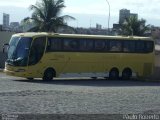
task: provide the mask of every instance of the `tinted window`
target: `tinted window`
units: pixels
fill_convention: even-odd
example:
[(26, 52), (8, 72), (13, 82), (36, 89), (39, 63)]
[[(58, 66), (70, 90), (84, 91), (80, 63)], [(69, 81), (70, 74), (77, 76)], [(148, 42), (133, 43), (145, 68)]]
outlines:
[(46, 43), (46, 37), (41, 37), (37, 38), (34, 40), (33, 41), (30, 52), (29, 61), (29, 65), (33, 65), (39, 62), (43, 55)]
[(96, 41), (95, 42), (95, 50), (100, 51), (104, 51), (105, 49), (105, 45), (106, 45), (104, 40), (98, 40)]
[(123, 51), (126, 52), (135, 52), (135, 41), (124, 41), (123, 47)]
[(47, 51), (52, 51), (50, 52), (59, 51), (66, 51), (83, 52), (118, 52), (135, 53), (143, 53), (152, 52), (154, 47), (154, 43), (151, 41), (143, 41), (123, 40), (99, 40), (89, 39), (69, 38), (54, 38), (50, 37), (49, 36), (48, 41)]
[(28, 63), (28, 58), (32, 40), (32, 38), (22, 37), (12, 37), (10, 41), (10, 44), (8, 50), (8, 58), (7, 62), (10, 64), (12, 64), (16, 66), (26, 66)]
[(147, 41), (146, 44), (146, 52), (153, 52), (154, 47), (154, 43), (151, 41)]
[(81, 40), (80, 45), (80, 50), (83, 51), (93, 51), (94, 49), (93, 50), (94, 46), (94, 41), (92, 40)]
[(145, 42), (143, 41), (136, 41), (136, 52), (144, 53), (145, 51)]
[(79, 41), (75, 39), (64, 39), (63, 42), (63, 49), (67, 51), (78, 51), (79, 49)]
[(110, 41), (109, 44), (109, 50), (112, 52), (121, 52), (122, 50), (122, 42), (120, 41)]
[(47, 50), (48, 52), (55, 51), (60, 51), (62, 47), (61, 43), (61, 39), (57, 38), (48, 38), (48, 45)]

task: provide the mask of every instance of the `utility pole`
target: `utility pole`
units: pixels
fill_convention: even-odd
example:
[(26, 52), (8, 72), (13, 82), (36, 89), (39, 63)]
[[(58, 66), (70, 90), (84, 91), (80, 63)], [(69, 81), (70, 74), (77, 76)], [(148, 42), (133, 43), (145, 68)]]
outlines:
[(106, 0), (107, 3), (109, 8), (108, 21), (108, 34), (110, 30), (109, 26), (110, 22), (110, 5), (108, 0)]

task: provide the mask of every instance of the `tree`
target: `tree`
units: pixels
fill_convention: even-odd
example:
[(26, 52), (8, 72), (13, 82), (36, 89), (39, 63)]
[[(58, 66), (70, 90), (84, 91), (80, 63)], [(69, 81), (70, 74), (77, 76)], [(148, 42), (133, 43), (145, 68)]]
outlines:
[(123, 27), (121, 27), (122, 31), (122, 34), (127, 35), (133, 35), (140, 36), (144, 36), (145, 32), (147, 32), (149, 29), (149, 25), (145, 25), (146, 21), (147, 20), (142, 19), (140, 20), (139, 21), (137, 17), (134, 17), (132, 16), (127, 19), (126, 20), (121, 26)]
[(35, 4), (30, 6), (30, 10), (33, 11), (32, 16), (33, 17), (28, 17), (23, 20), (24, 22), (28, 24), (28, 22), (32, 23), (33, 25), (33, 27), (27, 31), (42, 32), (57, 32), (58, 29), (63, 28), (68, 28), (72, 29), (72, 27), (68, 26), (66, 22), (68, 19), (74, 20), (76, 18), (70, 17), (72, 16), (66, 15), (60, 16), (61, 13), (63, 8), (65, 8), (64, 1), (65, 0), (41, 0)]

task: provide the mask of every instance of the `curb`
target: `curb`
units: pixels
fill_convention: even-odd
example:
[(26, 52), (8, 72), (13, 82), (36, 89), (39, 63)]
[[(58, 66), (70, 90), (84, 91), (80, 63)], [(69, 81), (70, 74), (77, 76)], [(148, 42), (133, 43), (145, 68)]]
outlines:
[(160, 79), (158, 78), (147, 78), (149, 79), (140, 80), (138, 81), (150, 82), (160, 82)]

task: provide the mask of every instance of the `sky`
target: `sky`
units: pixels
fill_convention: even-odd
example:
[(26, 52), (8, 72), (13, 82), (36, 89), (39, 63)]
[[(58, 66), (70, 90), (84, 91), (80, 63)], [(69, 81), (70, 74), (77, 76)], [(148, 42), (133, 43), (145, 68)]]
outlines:
[[(65, 0), (65, 4), (66, 8), (65, 7), (62, 14), (70, 15), (76, 18), (76, 20), (72, 21), (68, 21), (68, 24), (74, 27), (95, 27), (96, 23), (100, 24), (104, 27), (102, 28), (106, 28), (108, 27), (108, 23), (109, 7), (107, 3), (107, 0)], [(108, 0), (108, 1), (110, 5), (110, 23), (109, 27), (112, 28), (113, 24), (114, 23), (118, 23), (119, 19), (119, 10), (122, 9), (129, 9), (131, 13), (137, 13), (140, 20), (142, 18), (146, 20), (148, 25), (149, 24), (156, 26), (160, 26), (160, 0)], [(20, 22), (23, 18), (30, 16), (32, 12), (29, 10), (29, 6), (36, 3), (36, 0), (0, 0), (0, 24), (2, 24), (2, 19), (3, 13), (7, 13), (10, 14), (10, 22), (14, 22), (16, 21)]]

